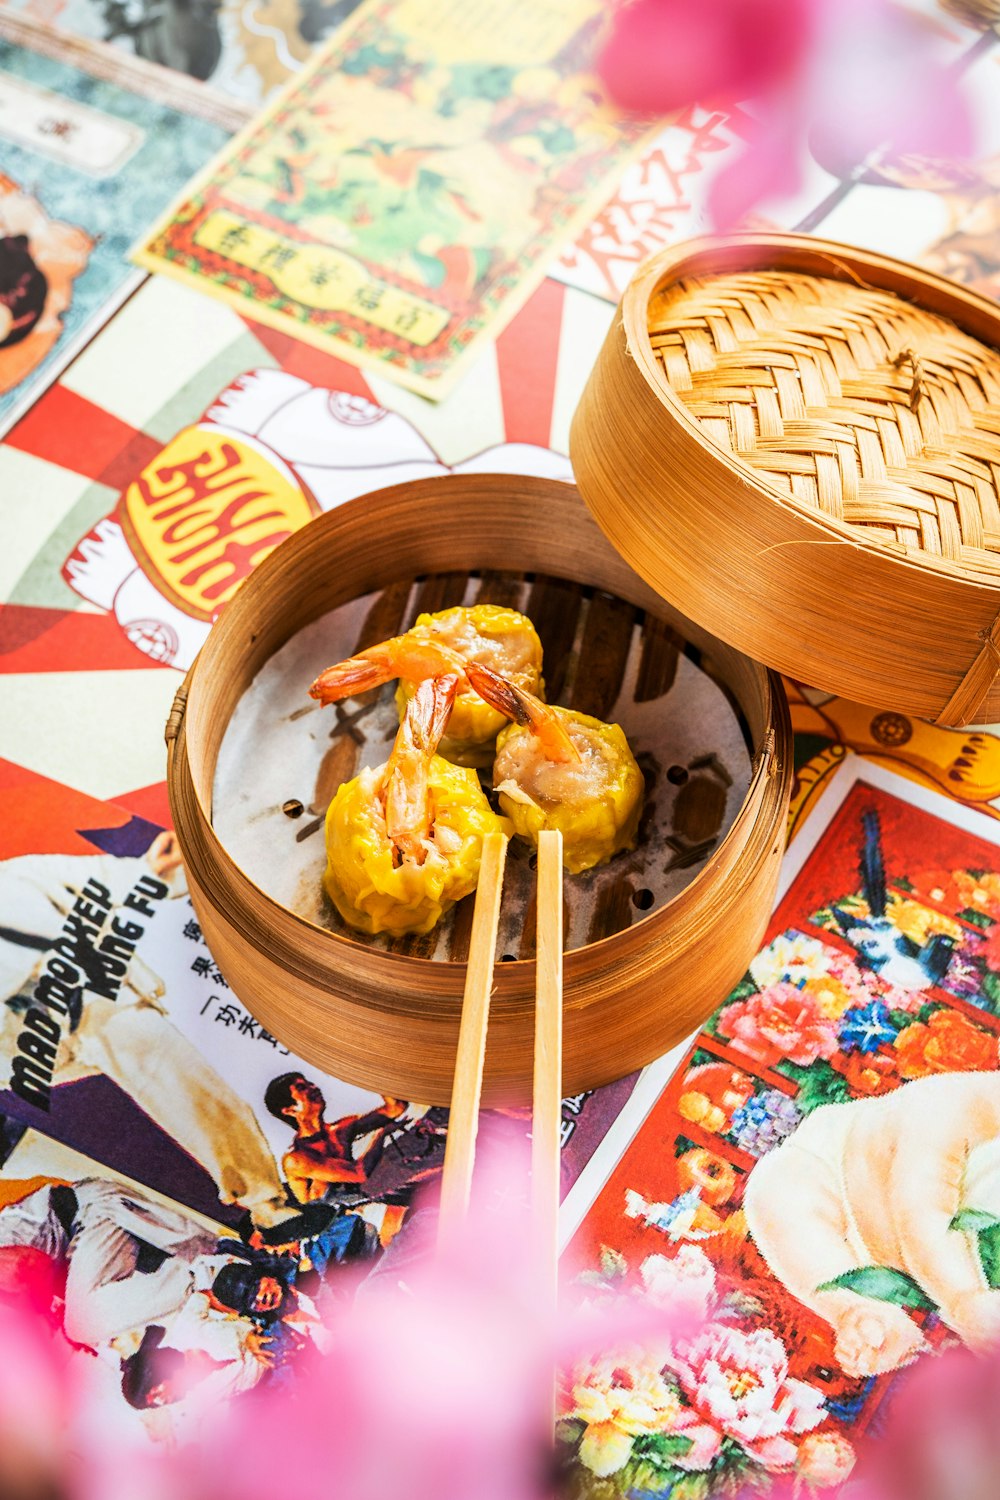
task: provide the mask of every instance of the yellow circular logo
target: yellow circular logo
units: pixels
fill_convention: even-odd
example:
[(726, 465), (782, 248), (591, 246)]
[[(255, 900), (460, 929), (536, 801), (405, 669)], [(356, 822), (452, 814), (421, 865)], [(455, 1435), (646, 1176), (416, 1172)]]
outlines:
[(255, 566), (282, 541), (312, 518), (317, 509), (291, 473), (242, 436), (208, 424), (183, 429), (126, 489), (121, 522), (140, 566), (159, 591), (182, 611), (199, 620), (211, 621)]

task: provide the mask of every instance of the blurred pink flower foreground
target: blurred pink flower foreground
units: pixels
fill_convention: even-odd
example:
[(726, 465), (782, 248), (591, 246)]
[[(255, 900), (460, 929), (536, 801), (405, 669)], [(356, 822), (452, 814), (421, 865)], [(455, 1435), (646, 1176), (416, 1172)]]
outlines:
[(936, 54), (936, 31), (929, 21), (886, 0), (636, 0), (618, 7), (598, 68), (615, 103), (644, 115), (666, 115), (695, 102), (718, 107), (745, 105), (759, 126), (750, 148), (715, 181), (709, 208), (718, 227), (730, 227), (761, 201), (794, 192), (800, 181), (801, 155), (810, 136), (823, 142), (825, 156), (843, 163), (845, 172), (884, 152), (951, 160), (969, 155), (972, 146), (970, 119), (955, 70), (944, 65)]
[(192, 1500), (241, 1500), (295, 1492), (316, 1500), (542, 1500), (552, 1494), (554, 1402), (558, 1362), (591, 1356), (619, 1339), (636, 1346), (685, 1324), (639, 1298), (558, 1314), (548, 1300), (525, 1198), (529, 1169), (520, 1149), (496, 1150), (492, 1160), (477, 1169), (475, 1211), (445, 1246), (435, 1248), (436, 1215), (432, 1207), (415, 1214), (404, 1257), (386, 1256), (367, 1277), (348, 1287), (324, 1321), (323, 1337), (296, 1356), (289, 1381), (261, 1385), (230, 1402), (197, 1404), (197, 1385), (189, 1398), (198, 1419), (185, 1436), (160, 1447), (116, 1423), (117, 1391), (90, 1386), (99, 1359), (72, 1349), (58, 1331), (57, 1293), (46, 1285), (39, 1299), (0, 1300), (0, 1500)]
[(587, 1301), (557, 1311), (546, 1303), (527, 1214), (517, 1192), (527, 1173), (516, 1157), (507, 1157), (463, 1235), (435, 1255), (432, 1213), (423, 1219), (430, 1232), (394, 1269), (387, 1259), (327, 1321), (325, 1343), (297, 1361), (293, 1380), (199, 1412), (198, 1442), (161, 1449), (117, 1433), (112, 1411), (86, 1389), (92, 1355), (74, 1366), (52, 1320), (53, 1288), (41, 1284), (37, 1298), (20, 1289), (17, 1305), (0, 1300), (0, 1500), (236, 1500), (294, 1492), (318, 1500), (551, 1500), (556, 1489), (551, 1429), (556, 1366), (562, 1366), (560, 1413), (580, 1431), (579, 1461), (596, 1497), (607, 1478), (621, 1475), (636, 1448), (659, 1442), (693, 1495), (730, 1494), (739, 1479), (720, 1470), (725, 1448), (735, 1445), (772, 1472), (771, 1500), (798, 1500), (851, 1478), (852, 1500), (995, 1500), (1000, 1491), (1000, 1355), (984, 1359), (954, 1350), (906, 1372), (890, 1397), (884, 1430), (864, 1447), (856, 1476), (852, 1446), (840, 1434), (821, 1429), (825, 1412), (818, 1392), (791, 1374), (783, 1342), (764, 1328), (749, 1333), (724, 1321), (713, 1267), (699, 1246), (685, 1245), (674, 1256), (650, 1255), (621, 1293), (587, 1292)]

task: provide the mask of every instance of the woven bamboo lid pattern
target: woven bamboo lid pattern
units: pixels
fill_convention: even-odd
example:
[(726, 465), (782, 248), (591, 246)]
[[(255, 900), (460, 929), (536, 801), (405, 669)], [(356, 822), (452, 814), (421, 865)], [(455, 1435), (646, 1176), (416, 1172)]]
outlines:
[(795, 272), (759, 272), (686, 280), (660, 294), (650, 307), (650, 339), (673, 389), (710, 439), (735, 454), (755, 475), (803, 504), (912, 553), (944, 558), (1000, 577), (1000, 355), (941, 318), (905, 302), (892, 293)]
[(1000, 307), (966, 288), (884, 256), (805, 236), (751, 234), (690, 241), (653, 256), (631, 281), (573, 419), (570, 450), (580, 491), (605, 533), (636, 571), (689, 618), (758, 660), (804, 683), (873, 707), (954, 725), (1000, 719)]

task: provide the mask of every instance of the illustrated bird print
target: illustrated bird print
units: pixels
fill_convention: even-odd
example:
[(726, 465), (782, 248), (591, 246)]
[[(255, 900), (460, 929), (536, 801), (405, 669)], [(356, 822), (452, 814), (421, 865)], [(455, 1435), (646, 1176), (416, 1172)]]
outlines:
[(879, 819), (875, 810), (866, 810), (862, 815), (863, 838), (859, 867), (862, 893), (868, 907), (868, 919), (835, 905), (833, 913), (843, 934), (856, 950), (861, 964), (891, 983), (908, 990), (922, 991), (940, 983), (947, 971), (954, 949), (954, 939), (945, 933), (932, 933), (921, 946), (900, 931), (886, 916), (887, 890)]

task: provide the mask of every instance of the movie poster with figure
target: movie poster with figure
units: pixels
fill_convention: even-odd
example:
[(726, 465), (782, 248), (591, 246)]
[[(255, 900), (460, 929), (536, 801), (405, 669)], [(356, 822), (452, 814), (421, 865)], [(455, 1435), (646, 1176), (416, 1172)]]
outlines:
[(226, 141), (242, 114), (224, 99), (175, 86), (172, 75), (114, 58), (114, 67), (99, 53), (5, 14), (0, 27), (0, 432), (24, 411), (141, 280), (126, 259), (132, 241), (195, 170)]
[[(418, 1199), (431, 1195), (443, 1163), (447, 1110), (379, 1094), (339, 1081), (289, 1053), (240, 1003), (208, 951), (189, 897), (175, 837), (146, 820), (0, 761), (0, 1111), (44, 1131), (147, 1186), (233, 1227), (274, 1238), (301, 1212), (320, 1202), (359, 1227), (351, 1246), (377, 1255), (395, 1239)], [(600, 1091), (567, 1099), (563, 1109), (564, 1177), (569, 1187), (628, 1097), (634, 1077)], [(528, 1129), (528, 1111), (506, 1112)]]
[[(229, 1222), (269, 1229), (289, 1216), (289, 1208), (332, 1194), (371, 1221), (385, 1242), (399, 1226), (416, 1180), (430, 1180), (441, 1167), (443, 1113), (350, 1087), (307, 1067), (255, 1021), (233, 995), (205, 945), (189, 899), (175, 836), (133, 815), (54, 786), (4, 763), (0, 783), (5, 825), (0, 876), (4, 917), (0, 935), (0, 1070), (1, 1108), (178, 1200)], [(299, 1138), (322, 1136), (323, 1144), (300, 1157)]]
[(879, 1404), (912, 1362), (949, 1343), (982, 1350), (1000, 1337), (1000, 841), (994, 822), (852, 756), (840, 769), (785, 858), (780, 901), (748, 973), (695, 1038), (623, 1153), (611, 1139), (587, 1171), (602, 1188), (576, 1230), (562, 1264), (595, 1298), (641, 1288), (657, 1305), (679, 1307), (695, 1321), (633, 1369), (627, 1354), (581, 1365), (567, 1376), (561, 1406), (563, 1450), (585, 1493), (622, 1497), (652, 1486), (661, 1496), (707, 1497), (783, 1474), (805, 1484), (832, 1485), (848, 1478)]
[(648, 124), (611, 109), (591, 70), (606, 9), (596, 0), (507, 0), (485, 8), (455, 0), (367, 0), (276, 100), (149, 231), (136, 255), (139, 263), (217, 295), (263, 322), (392, 378), (427, 397), (447, 395), (488, 334), (496, 335), (542, 279), (559, 249), (586, 225), (649, 134)]
[[(7, 1116), (0, 1116), (0, 1300), (31, 1308), (52, 1336), (52, 1353), (75, 1392), (73, 1421), (64, 1439), (69, 1452), (86, 1445), (88, 1429), (113, 1436), (119, 1464), (150, 1454), (150, 1442), (170, 1445), (207, 1431), (220, 1416), (220, 1404), (251, 1391), (294, 1381), (303, 1354), (326, 1347), (327, 1328), (348, 1290), (337, 1268), (350, 1239), (361, 1249), (363, 1222), (319, 1204), (276, 1245), (244, 1235)], [(370, 1256), (356, 1264), (350, 1290), (377, 1264)]]

